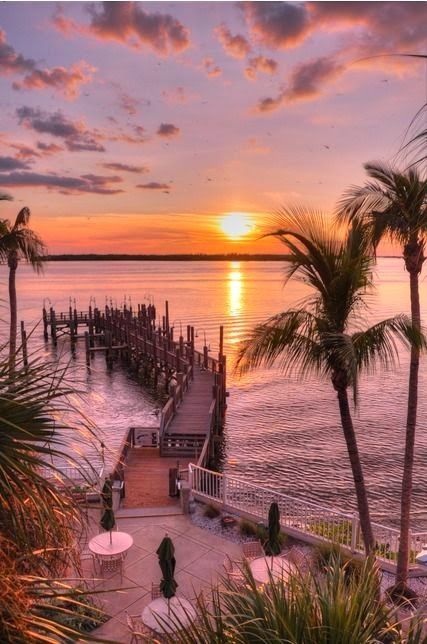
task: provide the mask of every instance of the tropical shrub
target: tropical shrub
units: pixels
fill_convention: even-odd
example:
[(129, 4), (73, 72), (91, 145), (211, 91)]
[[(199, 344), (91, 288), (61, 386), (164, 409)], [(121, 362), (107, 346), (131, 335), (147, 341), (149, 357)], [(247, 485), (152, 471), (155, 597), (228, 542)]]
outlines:
[[(75, 544), (85, 527), (84, 519), (69, 490), (58, 485), (58, 471), (53, 463), (55, 459), (64, 458), (62, 434), (71, 427), (76, 433), (79, 429), (91, 430), (87, 424), (83, 427), (78, 414), (66, 397), (76, 391), (66, 385), (66, 369), (35, 360), (26, 367), (17, 361), (14, 371), (10, 372), (6, 346), (3, 355), (0, 347), (0, 641), (15, 643), (84, 641), (84, 632), (72, 628), (73, 621), (82, 610), (82, 591), (69, 586), (62, 578), (72, 569), (79, 569), (79, 558)], [(66, 417), (72, 415), (72, 425), (68, 425)], [(69, 624), (63, 623), (66, 615)], [(73, 459), (67, 454), (68, 463)]]
[(239, 522), (239, 531), (242, 536), (251, 537), (258, 537), (258, 526), (252, 521), (247, 520), (242, 518)]
[(421, 621), (415, 617), (403, 626), (397, 619), (395, 610), (379, 597), (380, 572), (372, 560), (365, 560), (358, 575), (349, 574), (337, 559), (332, 559), (330, 564), (322, 573), (310, 571), (304, 575), (298, 573), (287, 581), (270, 579), (269, 585), (257, 585), (247, 564), (242, 566), (243, 582), (233, 579), (222, 579), (218, 586), (213, 587), (208, 597), (200, 596), (197, 603), (198, 620), (185, 627), (175, 613), (176, 631), (173, 636), (163, 636), (167, 642), (181, 644), (258, 644), (372, 644), (376, 643), (417, 644), (424, 642)]
[(204, 516), (211, 519), (216, 518), (221, 514), (220, 510), (215, 506), (211, 504), (207, 504), (204, 510)]

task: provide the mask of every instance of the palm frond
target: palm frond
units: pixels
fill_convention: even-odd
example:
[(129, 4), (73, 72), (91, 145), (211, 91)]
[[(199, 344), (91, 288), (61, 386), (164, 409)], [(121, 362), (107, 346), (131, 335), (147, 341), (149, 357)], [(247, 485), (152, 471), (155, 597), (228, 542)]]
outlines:
[(424, 333), (413, 326), (409, 317), (402, 315), (398, 315), (382, 321), (365, 330), (354, 333), (352, 339), (356, 359), (359, 367), (370, 373), (375, 372), (378, 363), (386, 370), (394, 368), (398, 360), (399, 354), (397, 342), (401, 342), (406, 348), (416, 347), (421, 350), (426, 350), (427, 342)]
[(427, 182), (415, 168), (409, 168), (404, 172), (400, 172), (390, 164), (378, 162), (371, 162), (364, 165), (371, 180), (366, 182), (363, 187), (353, 186), (348, 189), (338, 203), (336, 211), (336, 218), (341, 221), (366, 221), (371, 227), (371, 235), (372, 242), (375, 248), (384, 236), (403, 245), (408, 243), (411, 238), (418, 238), (422, 239), (427, 232)]
[(30, 216), (30, 211), (28, 207), (23, 207), (19, 212), (17, 216), (12, 230), (15, 230), (19, 228), (27, 226), (29, 222)]
[(256, 326), (251, 333), (242, 343), (238, 351), (234, 370), (241, 374), (261, 366), (270, 367), (279, 362), (282, 369), (287, 376), (296, 372), (300, 375), (322, 370), (322, 362), (317, 340), (317, 329), (319, 322), (312, 313), (302, 310), (290, 310), (272, 317), (264, 323)]

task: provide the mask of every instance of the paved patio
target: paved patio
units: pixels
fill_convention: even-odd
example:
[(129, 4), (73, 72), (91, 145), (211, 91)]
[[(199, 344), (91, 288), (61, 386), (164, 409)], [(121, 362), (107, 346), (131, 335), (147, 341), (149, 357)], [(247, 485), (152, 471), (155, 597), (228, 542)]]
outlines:
[[(209, 587), (223, 571), (223, 562), (226, 554), (233, 558), (241, 558), (242, 552), (241, 546), (193, 525), (188, 517), (182, 515), (146, 516), (139, 518), (117, 518), (118, 530), (130, 533), (135, 541), (124, 562), (123, 584), (118, 573), (92, 581), (95, 589), (109, 591), (96, 596), (97, 600), (111, 618), (94, 633), (98, 636), (125, 644), (130, 641), (130, 635), (126, 625), (126, 610), (133, 615), (140, 615), (143, 609), (151, 600), (151, 583), (160, 583), (161, 575), (156, 549), (167, 532), (172, 539), (175, 547), (176, 567), (175, 577), (178, 584), (177, 594), (193, 602), (200, 591)], [(94, 577), (91, 561), (84, 561), (84, 572), (87, 578)], [(97, 533), (97, 521), (94, 515), (91, 527), (91, 536)]]

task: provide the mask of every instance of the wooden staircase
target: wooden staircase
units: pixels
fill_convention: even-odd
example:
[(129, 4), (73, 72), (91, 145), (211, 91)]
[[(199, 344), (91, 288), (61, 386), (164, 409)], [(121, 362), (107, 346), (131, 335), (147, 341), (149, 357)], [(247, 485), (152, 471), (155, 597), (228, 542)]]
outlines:
[(206, 434), (183, 434), (169, 433), (164, 435), (162, 439), (161, 450), (162, 456), (175, 457), (187, 457), (196, 461), (202, 450), (206, 438)]
[(209, 431), (209, 411), (212, 401), (212, 392), (214, 381), (213, 372), (195, 369), (192, 383), (182, 402), (167, 428), (161, 440), (161, 456), (186, 457), (196, 461), (202, 450), (207, 435)]

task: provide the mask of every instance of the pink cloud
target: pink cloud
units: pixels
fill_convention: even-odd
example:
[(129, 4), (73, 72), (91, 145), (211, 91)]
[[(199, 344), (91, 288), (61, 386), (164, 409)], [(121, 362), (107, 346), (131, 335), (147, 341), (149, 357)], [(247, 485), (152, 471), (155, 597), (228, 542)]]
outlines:
[(258, 102), (257, 111), (262, 113), (273, 111), (281, 107), (284, 103), (313, 98), (320, 94), (325, 83), (336, 78), (345, 70), (344, 66), (336, 62), (333, 58), (324, 57), (320, 57), (298, 65), (292, 70), (288, 85), (282, 88), (277, 96), (264, 98)]
[(205, 70), (208, 77), (213, 78), (217, 77), (221, 75), (222, 75), (222, 69), (217, 65), (216, 65), (214, 60), (210, 57), (205, 57), (202, 62), (202, 66)]
[(81, 85), (83, 85), (91, 82), (93, 78), (92, 74), (97, 70), (84, 61), (73, 65), (68, 69), (64, 67), (57, 67), (50, 69), (35, 69), (25, 76), (22, 81), (13, 83), (13, 87), (17, 90), (23, 89), (39, 89), (52, 88), (62, 93), (67, 99), (74, 99), (78, 96)]
[(134, 2), (103, 2), (87, 7), (91, 17), (91, 22), (87, 30), (91, 34), (103, 40), (113, 40), (133, 48), (146, 47), (161, 55), (167, 55), (173, 53), (178, 53), (186, 49), (190, 43), (190, 37), (189, 30), (179, 21), (169, 14), (156, 12), (150, 13), (143, 8), (141, 4)]
[(245, 70), (245, 74), (247, 78), (251, 80), (255, 80), (257, 73), (261, 72), (266, 74), (273, 75), (277, 73), (278, 67), (278, 63), (273, 59), (261, 55), (250, 59), (249, 58), (248, 65)]
[(243, 36), (239, 34), (233, 36), (230, 31), (224, 23), (223, 23), (213, 31), (218, 37), (219, 41), (222, 45), (225, 52), (229, 55), (235, 58), (242, 59), (246, 57), (251, 51), (251, 46), (248, 40)]
[(172, 89), (162, 91), (162, 96), (165, 101), (169, 104), (177, 104), (184, 105), (200, 97), (197, 94), (190, 92), (183, 87), (179, 86)]

